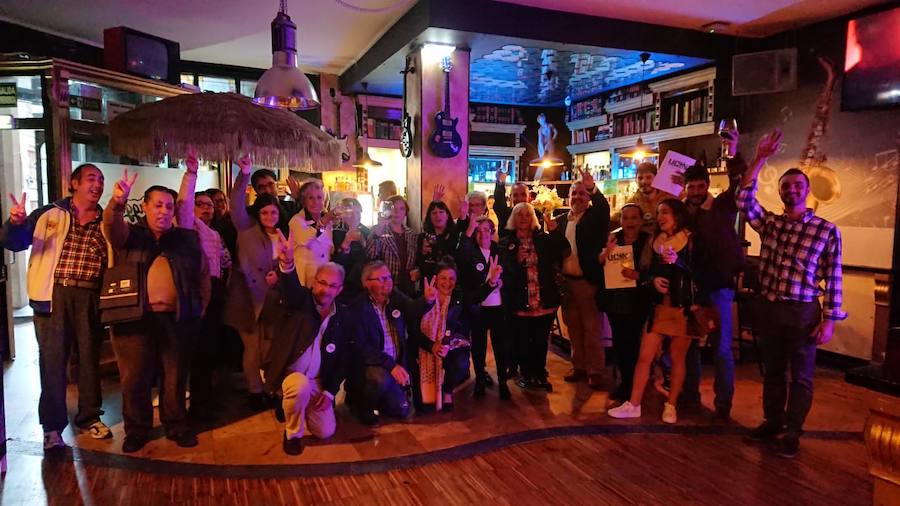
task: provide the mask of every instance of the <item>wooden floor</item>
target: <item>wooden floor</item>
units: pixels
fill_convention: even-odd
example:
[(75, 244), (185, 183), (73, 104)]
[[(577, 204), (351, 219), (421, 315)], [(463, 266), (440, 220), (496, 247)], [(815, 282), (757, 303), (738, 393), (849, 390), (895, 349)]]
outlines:
[(869, 504), (872, 490), (861, 433), (869, 407), (877, 398), (872, 392), (844, 383), (839, 372), (821, 368), (817, 371), (816, 397), (799, 458), (788, 462), (764, 448), (743, 443), (739, 434), (760, 421), (761, 388), (755, 363), (740, 365), (732, 424), (711, 424), (711, 369), (706, 370), (702, 390), (705, 409), (680, 412), (678, 426), (663, 425), (659, 420), (662, 395), (650, 390), (644, 402), (645, 417), (639, 420), (613, 420), (605, 415), (606, 394), (561, 381), (568, 362), (553, 354), (548, 364), (555, 387), (553, 394), (524, 392), (513, 386), (513, 401), (501, 403), (494, 387), (485, 400), (471, 399), (471, 383), (459, 390), (454, 413), (415, 417), (409, 422), (383, 424), (375, 429), (360, 426), (340, 406), (338, 434), (328, 442), (311, 442), (301, 457), (286, 456), (280, 449), (281, 428), (271, 413), (246, 414), (235, 391), (225, 395), (221, 419), (200, 434), (200, 446), (183, 450), (160, 436), (134, 457), (121, 456), (122, 433), (119, 392), (115, 380), (104, 384), (104, 418), (112, 427), (116, 438), (99, 442), (67, 430), (64, 438), (73, 449), (60, 459), (43, 458), (36, 410), (38, 394), (36, 356), (28, 325), (18, 325), (18, 359), (4, 370), (10, 471), (0, 482), (1, 504), (295, 504), (300, 503), (371, 504)]
[(872, 485), (867, 473), (862, 442), (805, 439), (800, 457), (788, 462), (758, 447), (745, 445), (738, 436), (625, 435), (565, 437), (517, 445), (462, 460), (371, 474), (310, 478), (236, 479), (149, 474), (13, 454), (9, 472), (2, 482), (2, 504), (87, 504), (108, 505), (177, 504), (217, 505), (236, 504), (504, 504), (529, 505), (566, 504), (599, 504), (858, 505), (871, 504)]

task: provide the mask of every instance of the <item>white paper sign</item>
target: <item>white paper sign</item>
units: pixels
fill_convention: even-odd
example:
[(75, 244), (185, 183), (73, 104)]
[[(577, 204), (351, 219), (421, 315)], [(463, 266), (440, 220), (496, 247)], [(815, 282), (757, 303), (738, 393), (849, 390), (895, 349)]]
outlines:
[(652, 184), (653, 187), (675, 196), (679, 196), (683, 190), (683, 186), (672, 182), (672, 176), (676, 174), (683, 175), (686, 169), (695, 164), (695, 160), (682, 154), (678, 153), (673, 150), (669, 150), (659, 168), (658, 173)]
[(634, 269), (634, 254), (632, 245), (620, 246), (617, 245), (610, 253), (604, 268), (605, 284), (607, 289), (632, 288), (637, 286), (636, 281), (628, 278), (622, 275), (622, 268)]

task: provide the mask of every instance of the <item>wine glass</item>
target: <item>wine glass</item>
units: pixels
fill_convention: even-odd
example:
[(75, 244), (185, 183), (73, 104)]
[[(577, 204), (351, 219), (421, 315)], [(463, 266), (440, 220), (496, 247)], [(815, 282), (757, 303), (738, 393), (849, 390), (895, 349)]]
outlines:
[(378, 214), (380, 225), (382, 225), (382, 231), (380, 235), (382, 237), (390, 237), (391, 235), (389, 221), (393, 213), (393, 204), (389, 201), (382, 201)]
[(339, 204), (333, 209), (335, 219), (334, 230), (347, 231), (348, 227), (345, 219), (349, 214), (352, 210), (347, 206), (343, 204)]
[(723, 151), (725, 155), (725, 158), (733, 158), (734, 154), (730, 152), (729, 143), (734, 140), (734, 132), (737, 132), (737, 122), (735, 118), (726, 118), (719, 121), (718, 134), (722, 139)]

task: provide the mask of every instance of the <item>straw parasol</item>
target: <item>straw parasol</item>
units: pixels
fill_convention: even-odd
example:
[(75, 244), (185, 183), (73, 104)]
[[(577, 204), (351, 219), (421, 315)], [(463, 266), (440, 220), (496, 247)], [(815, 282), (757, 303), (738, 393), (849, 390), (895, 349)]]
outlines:
[(236, 160), (245, 153), (249, 153), (256, 164), (272, 167), (288, 167), (309, 172), (319, 172), (339, 169), (341, 164), (341, 145), (328, 134), (291, 112), (256, 105), (247, 97), (233, 93), (205, 93), (179, 95), (144, 105), (115, 117), (109, 125), (111, 149), (113, 153), (137, 159), (159, 161), (167, 154), (172, 158), (184, 158), (188, 147), (193, 147), (202, 159), (218, 161)]

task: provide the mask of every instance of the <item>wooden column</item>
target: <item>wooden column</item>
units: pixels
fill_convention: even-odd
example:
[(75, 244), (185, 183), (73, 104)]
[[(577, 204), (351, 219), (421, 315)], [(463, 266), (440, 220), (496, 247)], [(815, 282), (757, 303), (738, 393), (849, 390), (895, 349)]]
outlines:
[(413, 123), (413, 153), (407, 160), (407, 194), (410, 206), (410, 221), (413, 227), (419, 230), (422, 215), (430, 202), (433, 186), (443, 184), (447, 189), (444, 199), (456, 218), (459, 202), (467, 192), (468, 176), (469, 116), (468, 112), (469, 96), (469, 72), (470, 54), (468, 49), (456, 49), (451, 53), (452, 69), (450, 73), (450, 116), (460, 119), (457, 128), (462, 140), (462, 148), (459, 154), (451, 158), (439, 158), (428, 148), (428, 140), (436, 125), (433, 116), (444, 108), (445, 73), (441, 69), (439, 62), (432, 54), (419, 48), (410, 53), (408, 57), (414, 72), (407, 75), (407, 108)]

